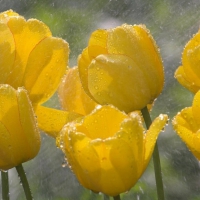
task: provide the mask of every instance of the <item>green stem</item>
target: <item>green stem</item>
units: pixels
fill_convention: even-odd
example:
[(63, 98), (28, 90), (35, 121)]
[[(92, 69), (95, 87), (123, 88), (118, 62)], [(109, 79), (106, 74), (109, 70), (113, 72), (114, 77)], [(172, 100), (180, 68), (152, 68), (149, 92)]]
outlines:
[(5, 172), (1, 171), (1, 175), (2, 189), (2, 199), (5, 200), (9, 200), (9, 185), (8, 172)]
[[(155, 177), (157, 189), (158, 200), (163, 200), (165, 199), (164, 196), (163, 182), (162, 179), (161, 167), (159, 153), (157, 142), (156, 143), (154, 148), (153, 157), (154, 169), (155, 173)], [(152, 119), (151, 121), (150, 115), (148, 111), (147, 107), (146, 107), (141, 110), (146, 126), (148, 130), (151, 124), (152, 124)]]
[(121, 200), (120, 195), (116, 195), (118, 196), (114, 196), (113, 199), (116, 200)]
[(25, 172), (21, 163), (20, 165), (16, 166), (16, 169), (21, 180), (22, 185), (24, 189), (25, 195), (27, 200), (33, 200), (33, 199), (30, 189), (26, 176)]
[(110, 199), (108, 195), (104, 194), (103, 197), (104, 197), (103, 200), (109, 200)]

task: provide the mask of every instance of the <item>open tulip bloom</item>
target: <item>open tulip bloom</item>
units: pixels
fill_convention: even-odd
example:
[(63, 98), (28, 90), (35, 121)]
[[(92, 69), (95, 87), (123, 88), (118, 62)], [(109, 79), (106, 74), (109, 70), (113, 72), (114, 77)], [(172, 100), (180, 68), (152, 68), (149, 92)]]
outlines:
[(197, 92), (194, 98), (192, 107), (185, 108), (179, 113), (175, 116), (173, 120), (173, 124), (174, 128), (177, 133), (186, 144), (189, 149), (198, 160), (200, 160), (200, 114), (200, 91), (198, 92)]
[(149, 130), (145, 131), (142, 124), (141, 118), (137, 113), (133, 113), (129, 116), (112, 106), (98, 106), (92, 113), (65, 125), (57, 138), (57, 146), (65, 153), (68, 164), (76, 175), (81, 184), (87, 188), (95, 192), (102, 192), (111, 196), (115, 196), (123, 192), (130, 190), (140, 177), (146, 168), (151, 157), (158, 134), (162, 130), (168, 119), (166, 115), (161, 115), (154, 120)]

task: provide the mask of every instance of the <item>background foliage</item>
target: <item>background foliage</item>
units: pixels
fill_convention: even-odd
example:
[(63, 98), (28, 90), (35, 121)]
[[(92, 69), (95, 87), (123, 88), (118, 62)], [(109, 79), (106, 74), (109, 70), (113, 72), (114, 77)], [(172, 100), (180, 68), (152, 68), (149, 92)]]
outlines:
[[(12, 9), (27, 18), (36, 18), (46, 23), (50, 28), (54, 36), (61, 37), (69, 42), (71, 51), (70, 56), (70, 68), (77, 64), (77, 57), (86, 46), (90, 35), (96, 28), (110, 28), (124, 23), (133, 24), (145, 24), (150, 30), (160, 49), (164, 64), (166, 77), (164, 90), (155, 103), (152, 113), (152, 118), (156, 117), (160, 113), (166, 113), (172, 119), (175, 114), (183, 108), (191, 105), (193, 95), (188, 91), (178, 84), (174, 77), (174, 72), (181, 63), (181, 54), (185, 45), (192, 36), (198, 31), (200, 19), (199, 10), (200, 0), (154, 0), (150, 1), (142, 0), (72, 0), (0, 0), (0, 11), (4, 11), (8, 9)], [(25, 169), (34, 195), (34, 199), (62, 200), (66, 199), (71, 200), (95, 200), (102, 199), (102, 195), (93, 193), (80, 186), (72, 172), (65, 166), (64, 159), (62, 152), (55, 147), (55, 140), (42, 133), (42, 147), (38, 156), (33, 160), (24, 164)], [(198, 162), (172, 129), (170, 122), (164, 132), (160, 135), (158, 143), (161, 156), (161, 162), (166, 196), (166, 200), (195, 200), (200, 199), (200, 168)], [(152, 161), (150, 163), (147, 170), (132, 190), (122, 195), (123, 200), (133, 199), (142, 200), (156, 199), (156, 191)], [(25, 199), (24, 193), (14, 168), (9, 171), (10, 179), (10, 192), (11, 200), (18, 199)], [(55, 94), (48, 103), (48, 106), (60, 108)]]

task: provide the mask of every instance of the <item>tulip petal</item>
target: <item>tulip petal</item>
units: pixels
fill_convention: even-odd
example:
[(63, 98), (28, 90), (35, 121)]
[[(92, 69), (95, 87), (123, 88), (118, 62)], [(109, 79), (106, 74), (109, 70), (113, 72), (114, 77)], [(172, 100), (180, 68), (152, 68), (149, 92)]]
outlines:
[(139, 108), (143, 109), (142, 108), (149, 103), (149, 99), (151, 99), (150, 89), (149, 91), (148, 83), (145, 78), (143, 72), (137, 64), (133, 60), (128, 57), (124, 55), (100, 55), (94, 60), (89, 67), (88, 72), (88, 87), (91, 93), (95, 100), (101, 104), (107, 104), (109, 103), (128, 113)]
[(78, 63), (79, 73), (80, 78), (83, 88), (88, 95), (92, 98), (93, 98), (89, 91), (88, 86), (88, 66), (89, 66), (91, 61), (88, 53), (88, 48), (85, 48), (82, 53), (83, 54), (79, 55), (78, 59)]
[(0, 149), (0, 168), (4, 170), (11, 168), (15, 165), (15, 161), (13, 159), (11, 144), (10, 139), (11, 139), (11, 135), (9, 133), (7, 129), (0, 120), (0, 142), (1, 140)]
[(23, 84), (28, 91), (30, 95), (30, 99), (35, 103), (40, 103), (40, 104), (44, 102), (52, 96), (58, 87), (59, 83), (65, 72), (67, 67), (69, 50), (68, 43), (61, 39), (57, 38), (48, 37), (39, 43), (33, 50), (30, 55), (27, 63), (27, 67), (24, 75)]
[(10, 9), (11, 10), (4, 11), (6, 12), (1, 12), (0, 15), (0, 21), (3, 22), (7, 22), (9, 18), (10, 17), (15, 16), (13, 17), (19, 16), (19, 14)]
[[(100, 179), (101, 174), (100, 171), (100, 161), (98, 155), (92, 145), (89, 144), (90, 140), (90, 139), (82, 135), (82, 134), (77, 133), (75, 134), (70, 135), (71, 142), (71, 146), (73, 150), (73, 156), (75, 161), (73, 166), (72, 167), (77, 176), (77, 177), (81, 183), (82, 184), (87, 188), (93, 188), (97, 189), (99, 187), (98, 182), (96, 180)], [(99, 191), (101, 190), (97, 190), (97, 192)]]
[(194, 84), (193, 81), (191, 81), (189, 76), (187, 76), (184, 70), (184, 68), (185, 67), (181, 66), (176, 70), (175, 74), (175, 78), (179, 81), (178, 82), (189, 90), (193, 92), (194, 93), (196, 93), (199, 89), (200, 87)]
[(8, 26), (13, 36), (15, 43), (16, 52), (15, 53), (15, 63), (12, 67), (11, 73), (6, 82), (16, 88), (20, 85), (22, 84), (22, 80), (26, 66), (29, 55), (33, 48), (42, 40), (46, 37), (51, 36), (51, 33), (47, 26), (41, 22), (37, 20), (33, 19), (26, 21), (23, 17), (19, 16), (17, 17), (11, 17), (7, 23)]
[(145, 169), (148, 164), (151, 157), (152, 153), (154, 149), (154, 146), (156, 142), (158, 136), (161, 131), (167, 123), (168, 121), (168, 116), (166, 115), (160, 114), (152, 123), (149, 129), (144, 136), (144, 164), (143, 166)]
[(149, 87), (152, 87), (151, 91), (155, 93), (151, 94), (154, 98), (161, 92), (163, 87), (164, 79), (163, 67), (161, 58), (159, 54), (158, 48), (149, 32), (144, 25), (137, 25), (131, 26), (125, 24), (121, 26), (110, 30), (109, 32), (107, 45), (108, 49), (108, 53), (115, 54), (120, 54), (125, 55), (133, 59), (136, 64), (143, 70), (143, 73), (147, 73), (146, 78), (150, 77), (154, 77), (153, 79), (151, 78), (148, 80), (149, 84)]
[(15, 47), (15, 42), (13, 38), (12, 34), (6, 24), (2, 23), (0, 23), (0, 50), (1, 54), (0, 65), (0, 83), (5, 83), (7, 79), (7, 78), (12, 70), (13, 64), (14, 64), (15, 56), (15, 51), (14, 53)]
[(183, 51), (182, 57), (182, 61), (185, 73), (189, 78), (191, 81), (192, 79), (192, 83), (198, 85), (199, 88), (200, 84), (200, 70), (199, 66), (200, 50), (200, 32), (199, 32), (188, 42)]
[[(129, 137), (131, 141), (124, 140), (123, 135), (127, 135), (127, 133), (122, 133), (122, 135), (120, 138), (119, 136), (112, 140), (111, 141), (110, 158), (109, 158), (112, 164), (114, 169), (116, 170), (117, 176), (113, 178), (112, 183), (113, 188), (110, 188), (111, 192), (113, 190), (112, 196), (116, 196), (120, 193), (128, 191), (136, 182), (140, 176), (139, 172), (141, 165), (139, 168), (139, 158), (142, 158), (140, 157), (135, 157), (135, 153), (132, 148), (136, 148), (132, 146), (134, 146), (133, 138)], [(116, 185), (119, 187), (114, 187), (114, 185)]]
[(199, 125), (200, 123), (200, 91), (196, 93), (193, 100), (192, 109), (193, 115), (195, 120)]
[(61, 103), (63, 109), (70, 112), (75, 112), (84, 115), (88, 114), (94, 109), (97, 104), (87, 95), (82, 87), (79, 76), (78, 69), (77, 67), (73, 67), (75, 68), (71, 68), (67, 71), (65, 76), (59, 87), (58, 93), (59, 95), (59, 99)]
[(100, 29), (95, 31), (94, 31), (91, 36), (89, 42), (88, 49), (89, 55), (91, 60), (98, 56), (98, 55), (103, 54), (108, 54), (107, 48), (107, 44), (108, 32), (106, 30)]
[(195, 157), (200, 160), (200, 145), (199, 147), (200, 141), (200, 136), (199, 127), (200, 129), (199, 123), (198, 125), (193, 117), (192, 107), (191, 109), (191, 107), (183, 109), (180, 113), (179, 113), (175, 116), (172, 122), (174, 128), (177, 133), (186, 144), (189, 149), (191, 150)]
[(143, 160), (142, 160), (144, 153), (143, 140), (143, 136), (145, 129), (144, 130), (142, 123), (141, 118), (138, 113), (134, 113), (131, 117), (133, 119), (125, 119), (122, 124), (121, 126), (122, 132), (117, 133), (117, 135), (120, 139), (125, 141), (131, 148), (132, 154), (134, 157), (137, 164), (135, 167), (136, 168), (138, 177), (141, 175), (143, 167)]
[(26, 144), (28, 144), (28, 147), (24, 148), (23, 151), (28, 153), (32, 156), (28, 159), (31, 159), (35, 157), (39, 151), (41, 142), (40, 139), (40, 134), (36, 125), (36, 121), (33, 109), (31, 103), (32, 102), (28, 99), (28, 95), (25, 89), (21, 88), (18, 88), (17, 98), (18, 102), (19, 115), (20, 119), (20, 124), (22, 128), (23, 133), (26, 137)]
[(126, 118), (126, 115), (118, 110), (111, 106), (104, 106), (100, 108), (102, 109), (97, 109), (89, 115), (86, 116), (84, 120), (83, 125), (88, 131), (87, 136), (92, 139), (100, 138), (103, 139), (114, 136), (116, 132), (120, 129), (121, 121)]
[(56, 138), (57, 134), (58, 134), (65, 124), (81, 116), (82, 115), (80, 115), (76, 113), (68, 112), (45, 107), (43, 106), (37, 106), (35, 110), (38, 121), (38, 124), (39, 128), (49, 135), (55, 138)]
[[(97, 190), (102, 192), (110, 196), (115, 196), (121, 192), (122, 191), (126, 190), (125, 187), (124, 182), (123, 184), (122, 178), (111, 162), (110, 153), (112, 143), (113, 142), (108, 139), (106, 140), (96, 140), (92, 141), (93, 148), (94, 148), (98, 156), (98, 158), (100, 162), (100, 175), (98, 181), (96, 181), (97, 186)], [(113, 158), (113, 162), (115, 161)]]

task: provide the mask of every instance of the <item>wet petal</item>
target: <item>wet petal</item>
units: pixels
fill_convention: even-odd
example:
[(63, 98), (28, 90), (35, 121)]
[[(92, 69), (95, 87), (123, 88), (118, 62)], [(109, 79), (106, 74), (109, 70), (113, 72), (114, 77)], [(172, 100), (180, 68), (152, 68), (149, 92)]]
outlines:
[(91, 36), (89, 42), (88, 49), (89, 55), (91, 60), (98, 56), (98, 55), (103, 54), (107, 54), (108, 52), (107, 48), (107, 44), (108, 32), (106, 30), (100, 29), (95, 31), (94, 31)]
[(83, 88), (88, 95), (92, 98), (93, 98), (88, 89), (88, 67), (90, 64), (91, 60), (88, 53), (88, 48), (85, 48), (82, 53), (83, 54), (79, 55), (78, 59), (78, 63), (79, 73), (80, 78)]
[(187, 146), (196, 157), (200, 160), (200, 137), (199, 128), (200, 128), (199, 124), (196, 123), (196, 121), (193, 116), (192, 108), (190, 107), (191, 108), (186, 108), (184, 109), (174, 117), (173, 122), (172, 120), (173, 126), (174, 128), (177, 133), (186, 144)]
[(126, 118), (126, 115), (115, 108), (111, 106), (105, 106), (100, 109), (97, 108), (96, 110), (89, 115), (86, 116), (84, 120), (83, 125), (87, 128), (88, 132), (88, 135), (86, 135), (92, 139), (96, 139), (99, 138), (103, 139), (114, 136), (115, 134), (120, 128), (121, 123), (124, 118)]
[(82, 115), (80, 115), (76, 113), (68, 112), (54, 109), (45, 107), (43, 106), (37, 106), (37, 107), (35, 110), (38, 122), (38, 124), (39, 128), (49, 135), (55, 138), (64, 125), (69, 122), (81, 116)]
[(146, 168), (147, 165), (151, 157), (152, 153), (154, 149), (154, 146), (156, 142), (157, 138), (159, 134), (167, 123), (168, 121), (168, 116), (166, 115), (160, 114), (152, 123), (149, 129), (144, 136), (144, 167)]
[(193, 115), (195, 119), (195, 120), (200, 126), (200, 91), (196, 93), (193, 100), (192, 109)]
[(109, 31), (107, 47), (108, 47), (108, 52), (112, 54), (122, 54), (127, 56), (133, 59), (136, 64), (142, 68), (144, 68), (144, 72), (148, 73), (149, 78), (150, 77), (154, 77), (154, 79), (151, 78), (151, 82), (154, 81), (158, 83), (153, 86), (155, 87), (153, 91), (156, 93), (152, 96), (154, 96), (162, 91), (164, 80), (164, 78), (162, 62), (161, 58), (159, 54), (158, 48), (155, 42), (149, 32), (144, 25), (136, 25), (132, 26), (124, 24), (124, 25), (118, 27), (114, 29)]
[(47, 26), (41, 22), (37, 20), (33, 19), (26, 21), (23, 17), (19, 16), (18, 17), (14, 17), (10, 18), (7, 24), (13, 36), (15, 43), (15, 50), (16, 48), (15, 57), (15, 62), (12, 69), (9, 77), (8, 78), (6, 83), (10, 84), (11, 85), (16, 88), (20, 85), (21, 85), (28, 58), (30, 53), (35, 46), (42, 40), (46, 37), (51, 36), (51, 33)]
[(58, 92), (60, 101), (63, 109), (70, 112), (75, 112), (84, 115), (88, 114), (94, 109), (97, 104), (96, 102), (95, 102), (87, 95), (82, 87), (79, 76), (78, 69), (79, 68), (75, 67), (68, 70), (60, 85)]
[(13, 38), (13, 36), (6, 24), (2, 23), (0, 23), (0, 50), (1, 54), (0, 61), (0, 83), (5, 83), (12, 69), (14, 63), (15, 57), (15, 42)]
[(94, 99), (101, 104), (107, 104), (109, 103), (128, 113), (139, 108), (143, 108), (148, 102), (151, 97), (149, 86), (144, 74), (134, 61), (128, 57), (123, 55), (100, 55), (94, 60), (89, 67), (88, 72), (88, 87)]
[(175, 78), (179, 81), (179, 83), (182, 85), (194, 93), (195, 93), (199, 90), (199, 86), (195, 85), (193, 81), (191, 81), (190, 77), (186, 75), (185, 70), (184, 72), (184, 68), (185, 67), (181, 66), (176, 70), (175, 74)]
[(38, 44), (31, 53), (28, 60), (26, 69), (23, 80), (23, 84), (29, 92), (31, 100), (35, 103), (40, 103), (40, 104), (44, 102), (51, 97), (58, 87), (59, 83), (60, 83), (61, 79), (65, 72), (67, 67), (69, 50), (68, 43), (61, 39), (57, 38), (48, 37)]

